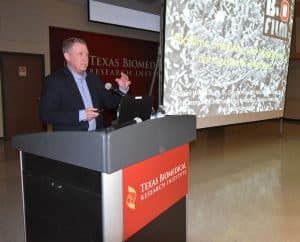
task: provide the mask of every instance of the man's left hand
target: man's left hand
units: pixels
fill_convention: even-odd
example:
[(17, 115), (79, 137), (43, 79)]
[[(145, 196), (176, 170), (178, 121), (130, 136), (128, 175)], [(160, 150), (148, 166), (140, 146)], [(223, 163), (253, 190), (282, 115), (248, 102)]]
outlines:
[(131, 82), (128, 77), (125, 73), (121, 72), (121, 76), (120, 78), (116, 78), (115, 80), (118, 84), (120, 89), (121, 88), (125, 90), (128, 90), (129, 88), (129, 84), (130, 86)]

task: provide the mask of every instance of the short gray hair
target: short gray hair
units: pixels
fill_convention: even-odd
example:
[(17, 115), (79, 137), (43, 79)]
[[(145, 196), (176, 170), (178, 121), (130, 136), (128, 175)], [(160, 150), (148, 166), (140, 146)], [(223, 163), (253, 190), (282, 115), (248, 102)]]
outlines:
[(63, 54), (69, 51), (75, 43), (78, 43), (82, 44), (87, 45), (87, 44), (84, 40), (80, 38), (76, 38), (72, 37), (72, 38), (65, 39), (62, 44), (62, 50)]

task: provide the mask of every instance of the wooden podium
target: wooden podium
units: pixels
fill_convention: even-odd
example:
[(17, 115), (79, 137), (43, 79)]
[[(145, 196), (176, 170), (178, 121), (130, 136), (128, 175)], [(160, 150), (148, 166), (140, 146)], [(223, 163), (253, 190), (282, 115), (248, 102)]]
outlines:
[(118, 129), (108, 128), (100, 131), (84, 132), (63, 131), (59, 132), (26, 134), (14, 137), (12, 141), (14, 147), (20, 151), (26, 242), (118, 242), (125, 241), (132, 242), (137, 241), (150, 242), (186, 242), (186, 198), (188, 187), (189, 142), (196, 138), (196, 121), (195, 116), (185, 115), (182, 116), (169, 116), (150, 120)]

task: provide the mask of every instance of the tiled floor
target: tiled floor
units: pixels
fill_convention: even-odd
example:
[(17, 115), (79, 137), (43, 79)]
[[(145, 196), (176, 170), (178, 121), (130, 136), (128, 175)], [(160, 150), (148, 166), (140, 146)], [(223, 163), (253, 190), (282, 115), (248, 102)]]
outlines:
[[(262, 122), (206, 129), (198, 131), (198, 139), (191, 144), (191, 157), (188, 208), (188, 242), (300, 242), (300, 121), (284, 121), (283, 133), (279, 132), (280, 127), (279, 120)], [(24, 234), (22, 213), (20, 175), (17, 152), (11, 149), (9, 143), (2, 141), (0, 145), (0, 242), (24, 242)]]
[(216, 128), (200, 132), (197, 141), (192, 144), (190, 178), (189, 215), (189, 242), (295, 242), (300, 241), (300, 137), (300, 122), (284, 122), (284, 133), (280, 135), (278, 121), (261, 122), (259, 125), (247, 124), (221, 128)]

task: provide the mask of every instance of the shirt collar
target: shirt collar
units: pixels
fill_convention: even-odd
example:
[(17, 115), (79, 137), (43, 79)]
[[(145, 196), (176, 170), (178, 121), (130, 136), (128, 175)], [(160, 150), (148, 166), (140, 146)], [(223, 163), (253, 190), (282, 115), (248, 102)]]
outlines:
[(85, 72), (84, 71), (83, 75), (81, 75), (75, 72), (69, 67), (67, 65), (67, 67), (71, 73), (76, 82), (79, 82), (84, 79), (85, 80), (87, 76), (87, 73)]

